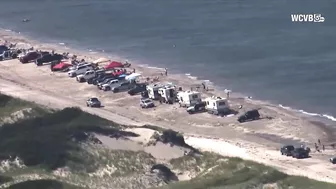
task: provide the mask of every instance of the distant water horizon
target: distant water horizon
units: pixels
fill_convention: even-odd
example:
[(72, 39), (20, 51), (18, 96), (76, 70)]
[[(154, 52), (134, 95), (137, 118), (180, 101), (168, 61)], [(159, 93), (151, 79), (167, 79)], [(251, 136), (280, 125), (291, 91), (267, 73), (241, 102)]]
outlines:
[[(2, 6), (6, 7), (0, 14), (0, 27), (20, 32), (24, 35), (43, 42), (64, 43), (71, 47), (78, 47), (100, 51), (135, 61), (135, 63), (167, 68), (175, 73), (189, 73), (199, 79), (209, 80), (219, 87), (232, 89), (233, 91), (277, 104), (281, 104), (283, 108), (292, 108), (307, 115), (323, 117), (336, 122), (336, 98), (336, 81), (335, 77), (336, 65), (336, 2), (329, 0), (314, 1), (310, 0), (298, 0), (294, 1), (286, 0), (262, 0), (253, 2), (244, 0), (234, 0), (230, 1), (218, 0), (207, 1), (201, 0), (187, 1), (173, 0), (169, 1), (137, 0), (122, 1), (118, 0), (34, 0), (30, 1), (20, 0), (2, 0)], [(291, 14), (321, 13), (325, 18), (325, 23), (291, 23)], [(30, 22), (22, 23), (25, 18), (30, 18)]]

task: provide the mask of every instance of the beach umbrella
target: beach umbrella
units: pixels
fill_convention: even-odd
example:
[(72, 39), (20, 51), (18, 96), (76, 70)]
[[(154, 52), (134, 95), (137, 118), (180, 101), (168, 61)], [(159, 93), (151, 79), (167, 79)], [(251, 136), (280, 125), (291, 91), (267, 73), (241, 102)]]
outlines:
[(109, 62), (112, 61), (106, 58), (100, 58), (96, 60), (92, 63), (98, 64), (103, 63)]
[(133, 73), (125, 77), (126, 80), (134, 80), (138, 77), (142, 75), (138, 73)]

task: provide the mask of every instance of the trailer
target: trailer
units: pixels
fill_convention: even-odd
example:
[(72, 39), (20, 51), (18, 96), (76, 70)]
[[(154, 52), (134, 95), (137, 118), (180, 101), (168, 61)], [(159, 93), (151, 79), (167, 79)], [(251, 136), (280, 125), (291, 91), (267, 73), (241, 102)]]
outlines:
[(151, 99), (155, 100), (159, 100), (161, 97), (161, 96), (158, 91), (160, 91), (158, 90), (164, 86), (165, 85), (163, 85), (159, 83), (155, 83), (157, 84), (153, 84), (146, 86), (147, 92), (148, 90), (148, 97)]
[(229, 113), (230, 113), (230, 108), (228, 100), (226, 98), (216, 97), (212, 96), (214, 97), (210, 97), (206, 99), (205, 100), (206, 104), (206, 108), (207, 112), (211, 114), (224, 116), (225, 115)]
[(189, 107), (199, 103), (202, 102), (201, 93), (196, 91), (186, 91), (182, 92), (179, 92), (177, 95), (178, 100), (181, 107)]
[(173, 104), (174, 101), (176, 97), (176, 91), (175, 86), (169, 85), (165, 85), (167, 86), (164, 86), (158, 89), (158, 93), (161, 97), (162, 102), (166, 103)]

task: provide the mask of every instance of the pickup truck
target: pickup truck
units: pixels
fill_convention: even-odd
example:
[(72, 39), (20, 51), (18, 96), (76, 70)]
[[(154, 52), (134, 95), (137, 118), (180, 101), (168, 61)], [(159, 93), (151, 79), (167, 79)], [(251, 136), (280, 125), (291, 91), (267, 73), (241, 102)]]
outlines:
[(89, 80), (90, 79), (94, 78), (99, 74), (105, 71), (101, 70), (93, 71), (95, 70), (90, 70), (88, 71), (83, 74), (78, 75), (76, 76), (76, 80), (79, 82), (85, 82)]
[(118, 83), (119, 83), (119, 80), (117, 79), (112, 79), (107, 82), (101, 85), (100, 84), (100, 89), (105, 90), (103, 91), (107, 91), (111, 90), (112, 86), (113, 86)]
[(295, 148), (293, 145), (286, 145), (282, 147), (280, 151), (281, 153), (281, 155), (292, 156), (292, 154)]

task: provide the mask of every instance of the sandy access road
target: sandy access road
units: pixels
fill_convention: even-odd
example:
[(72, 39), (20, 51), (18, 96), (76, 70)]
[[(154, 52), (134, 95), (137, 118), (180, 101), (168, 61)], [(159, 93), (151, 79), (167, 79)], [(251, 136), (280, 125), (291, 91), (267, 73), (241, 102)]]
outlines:
[[(321, 127), (297, 116), (292, 113), (264, 103), (246, 100), (239, 97), (232, 96), (230, 100), (233, 107), (243, 104), (243, 111), (255, 107), (262, 107), (261, 114), (272, 118), (242, 124), (236, 123), (237, 116), (224, 118), (206, 114), (190, 115), (176, 105), (161, 105), (157, 103), (157, 107), (153, 109), (143, 110), (139, 107), (139, 96), (130, 96), (124, 93), (105, 92), (98, 90), (95, 86), (77, 82), (72, 78), (68, 78), (65, 73), (51, 73), (48, 66), (37, 67), (33, 64), (21, 64), (18, 60), (0, 61), (0, 92), (48, 106), (54, 108), (62, 108), (72, 106), (77, 106), (88, 112), (92, 113), (121, 124), (136, 125), (151, 124), (173, 129), (184, 133), (187, 138), (187, 142), (195, 147), (216, 152), (223, 155), (240, 157), (273, 166), (289, 174), (302, 175), (319, 180), (336, 183), (336, 172), (333, 165), (328, 162), (328, 158), (334, 154), (334, 150), (328, 148), (324, 153), (316, 153), (313, 149), (312, 158), (302, 160), (298, 160), (280, 155), (278, 149), (284, 141), (292, 142), (299, 141), (309, 144), (314, 143), (318, 137), (324, 141), (330, 140), (330, 136), (327, 135), (328, 131)], [(184, 87), (190, 86), (198, 82), (179, 75), (172, 75), (159, 79), (173, 82)], [(100, 109), (93, 109), (85, 107), (85, 99), (94, 96), (99, 97), (105, 107)], [(138, 71), (147, 76), (157, 75), (157, 70), (135, 67)]]

